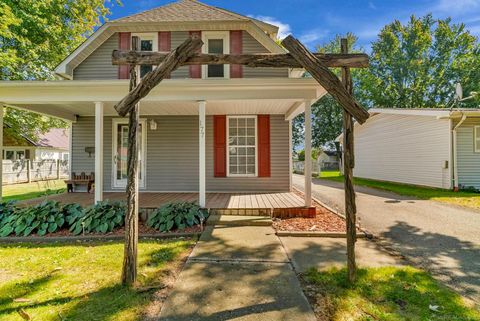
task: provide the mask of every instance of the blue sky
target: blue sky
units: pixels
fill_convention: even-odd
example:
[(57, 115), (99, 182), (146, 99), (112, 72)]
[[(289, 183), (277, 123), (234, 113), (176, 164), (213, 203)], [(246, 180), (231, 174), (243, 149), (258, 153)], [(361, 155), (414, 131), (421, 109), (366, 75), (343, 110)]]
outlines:
[[(480, 0), (419, 0), (415, 1), (389, 0), (351, 0), (345, 1), (301, 0), (291, 1), (281, 0), (205, 0), (201, 2), (230, 10), (245, 15), (252, 16), (279, 26), (282, 36), (290, 33), (312, 48), (318, 44), (326, 42), (331, 39), (337, 34), (344, 34), (348, 32), (354, 32), (359, 38), (360, 45), (368, 48), (371, 41), (376, 39), (376, 35), (384, 25), (398, 19), (405, 23), (411, 14), (422, 16), (431, 12), (435, 18), (442, 18), (451, 17), (454, 22), (463, 22), (473, 34), (480, 37)], [(163, 5), (173, 1), (163, 0), (122, 0), (123, 7), (115, 6), (112, 10), (112, 15), (108, 18), (113, 19)]]

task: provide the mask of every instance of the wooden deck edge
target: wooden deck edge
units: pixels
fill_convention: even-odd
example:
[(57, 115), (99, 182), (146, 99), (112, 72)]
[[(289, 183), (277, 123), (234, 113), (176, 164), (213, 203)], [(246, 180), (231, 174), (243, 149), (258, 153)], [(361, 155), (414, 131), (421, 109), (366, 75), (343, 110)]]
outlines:
[[(83, 235), (79, 236), (63, 236), (53, 237), (37, 236), (19, 237), (15, 236), (9, 237), (0, 237), (0, 243), (18, 243), (39, 242), (43, 243), (66, 242), (86, 241), (109, 240), (122, 240), (126, 237), (123, 235)], [(202, 232), (194, 232), (192, 233), (159, 233), (139, 234), (139, 239), (168, 239), (175, 238), (194, 237), (199, 238)]]
[[(313, 237), (336, 238), (346, 238), (347, 236), (346, 232), (332, 232), (310, 231), (278, 231), (277, 230), (276, 235), (280, 237)], [(367, 238), (366, 234), (362, 232), (362, 233), (357, 234), (357, 239), (360, 239)]]

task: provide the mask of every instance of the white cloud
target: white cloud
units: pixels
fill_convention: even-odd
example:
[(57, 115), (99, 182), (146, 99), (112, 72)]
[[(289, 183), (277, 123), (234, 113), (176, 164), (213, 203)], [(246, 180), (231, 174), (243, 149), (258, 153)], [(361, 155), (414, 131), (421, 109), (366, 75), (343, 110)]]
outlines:
[(283, 39), (287, 36), (291, 34), (291, 28), (289, 24), (285, 23), (284, 23), (273, 17), (267, 16), (259, 16), (249, 15), (249, 17), (262, 21), (266, 23), (274, 25), (278, 27), (279, 27), (278, 36), (279, 39)]
[(299, 36), (299, 40), (303, 43), (307, 45), (315, 45), (319, 44), (319, 41), (324, 39), (328, 34), (330, 30), (322, 29), (313, 29), (306, 32), (305, 32)]
[(377, 8), (373, 1), (369, 1), (368, 4), (369, 8), (373, 10), (376, 10)]

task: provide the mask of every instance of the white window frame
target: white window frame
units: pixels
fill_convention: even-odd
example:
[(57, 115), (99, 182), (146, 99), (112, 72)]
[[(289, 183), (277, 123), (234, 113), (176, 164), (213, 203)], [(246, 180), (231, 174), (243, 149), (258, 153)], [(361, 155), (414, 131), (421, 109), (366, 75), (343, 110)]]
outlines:
[[(258, 177), (258, 130), (257, 115), (231, 115), (227, 117), (226, 130), (226, 138), (227, 158), (226, 162), (227, 170), (227, 177)], [(229, 130), (230, 118), (253, 118), (255, 123), (255, 174), (230, 174), (230, 146), (229, 142), (230, 138)]]
[[(118, 143), (116, 135), (115, 136), (117, 124), (128, 124), (129, 118), (112, 118), (112, 157), (111, 161), (112, 166), (111, 177), (112, 179), (111, 183), (112, 189), (125, 188), (127, 183), (123, 184), (118, 182), (116, 178), (116, 169), (115, 158), (117, 151)], [(143, 179), (139, 180), (139, 189), (145, 189), (147, 184), (147, 175), (146, 171), (147, 167), (146, 165), (147, 161), (147, 134), (148, 130), (147, 123), (147, 119), (142, 118), (138, 121), (142, 126), (143, 131), (142, 134), (142, 138), (140, 144), (142, 144), (143, 150), (143, 157), (142, 162), (140, 162), (141, 171), (143, 174)]]
[[(230, 54), (230, 35), (229, 31), (202, 31), (202, 40), (204, 44), (202, 47), (202, 53), (208, 53), (208, 39), (222, 39), (224, 43), (224, 54)], [(224, 64), (224, 78), (216, 77), (208, 77), (208, 65), (202, 65), (202, 79), (230, 79), (230, 64)]]
[(21, 159), (19, 158), (18, 157), (18, 152), (23, 152), (25, 157), (24, 159), (26, 159), (26, 149), (21, 147), (7, 148), (4, 147), (3, 152), (3, 159), (7, 160), (9, 160), (5, 158), (7, 152), (13, 152), (14, 156), (13, 162), (14, 161)]
[(480, 138), (476, 138), (478, 137), (476, 133), (480, 131), (480, 126), (474, 126), (474, 135), (473, 139), (474, 143), (474, 152), (476, 153), (480, 153)]

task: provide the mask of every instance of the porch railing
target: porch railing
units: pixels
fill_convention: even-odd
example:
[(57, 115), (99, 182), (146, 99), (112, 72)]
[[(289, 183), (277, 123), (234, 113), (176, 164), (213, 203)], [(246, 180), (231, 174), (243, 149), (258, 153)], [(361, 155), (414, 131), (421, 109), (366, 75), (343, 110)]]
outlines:
[(68, 161), (58, 160), (18, 160), (14, 161), (8, 160), (3, 160), (3, 168), (2, 185), (7, 185), (11, 184), (24, 183), (67, 178), (69, 177), (69, 166)]

